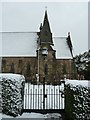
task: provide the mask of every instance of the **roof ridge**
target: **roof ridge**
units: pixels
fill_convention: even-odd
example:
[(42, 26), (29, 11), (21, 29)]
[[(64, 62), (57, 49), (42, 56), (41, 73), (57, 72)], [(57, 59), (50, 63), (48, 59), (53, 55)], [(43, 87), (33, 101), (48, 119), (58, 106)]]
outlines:
[(52, 38), (67, 38), (67, 36), (60, 36), (62, 37), (58, 36), (56, 36)]
[(38, 32), (34, 32), (24, 31), (26, 32), (20, 31), (15, 32), (17, 31), (0, 31), (0, 33), (36, 33)]

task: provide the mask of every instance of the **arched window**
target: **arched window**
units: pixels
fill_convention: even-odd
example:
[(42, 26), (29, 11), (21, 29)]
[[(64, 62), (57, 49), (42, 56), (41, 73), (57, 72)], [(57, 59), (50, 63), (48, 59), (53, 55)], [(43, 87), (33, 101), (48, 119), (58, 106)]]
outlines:
[(23, 61), (21, 60), (19, 60), (18, 65), (19, 68), (21, 68), (23, 63)]
[(6, 60), (2, 60), (2, 67), (4, 67), (5, 69), (6, 65)]
[(13, 62), (10, 66), (10, 73), (14, 73), (15, 72), (14, 68), (14, 64)]
[(26, 75), (27, 77), (31, 76), (31, 65), (28, 61), (26, 68)]

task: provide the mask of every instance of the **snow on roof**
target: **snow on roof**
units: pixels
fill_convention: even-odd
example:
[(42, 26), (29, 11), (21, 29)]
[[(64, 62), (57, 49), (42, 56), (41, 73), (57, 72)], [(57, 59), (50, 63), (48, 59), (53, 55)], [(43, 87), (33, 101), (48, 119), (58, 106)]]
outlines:
[(0, 56), (2, 53), (2, 34), (0, 32)]
[(56, 58), (59, 59), (72, 59), (71, 53), (66, 40), (67, 37), (54, 37), (53, 40), (54, 44), (54, 48), (56, 51)]
[(0, 54), (0, 56), (6, 57), (9, 56), (36, 56), (36, 50), (37, 46), (36, 43), (37, 37), (38, 37), (36, 32), (4, 32), (0, 33), (2, 34), (2, 54)]
[[(20, 56), (21, 58), (21, 56), (28, 57), (26, 56), (32, 57), (30, 56), (35, 57), (36, 55), (37, 43), (37, 39), (38, 37), (37, 32), (1, 32), (0, 35), (0, 43), (2, 44), (1, 48), (2, 46), (2, 50), (0, 50), (0, 56), (5, 57), (14, 57), (12, 56), (16, 57)], [(56, 50), (56, 58), (59, 59), (72, 59), (72, 58), (69, 47), (68, 46), (66, 39), (66, 37), (54, 37), (53, 39), (54, 45), (53, 49)], [(2, 38), (2, 42), (1, 40)]]

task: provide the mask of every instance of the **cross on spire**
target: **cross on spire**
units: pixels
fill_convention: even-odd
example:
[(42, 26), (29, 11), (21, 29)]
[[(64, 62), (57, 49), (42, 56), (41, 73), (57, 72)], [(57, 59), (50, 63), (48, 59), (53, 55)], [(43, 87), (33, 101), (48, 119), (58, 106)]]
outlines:
[(45, 6), (45, 11), (47, 11), (47, 6)]

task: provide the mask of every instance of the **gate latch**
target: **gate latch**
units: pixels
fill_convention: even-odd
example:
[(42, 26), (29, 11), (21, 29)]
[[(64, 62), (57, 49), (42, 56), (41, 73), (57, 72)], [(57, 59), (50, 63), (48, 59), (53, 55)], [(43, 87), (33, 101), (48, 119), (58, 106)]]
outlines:
[(44, 98), (47, 98), (47, 94), (44, 94)]

